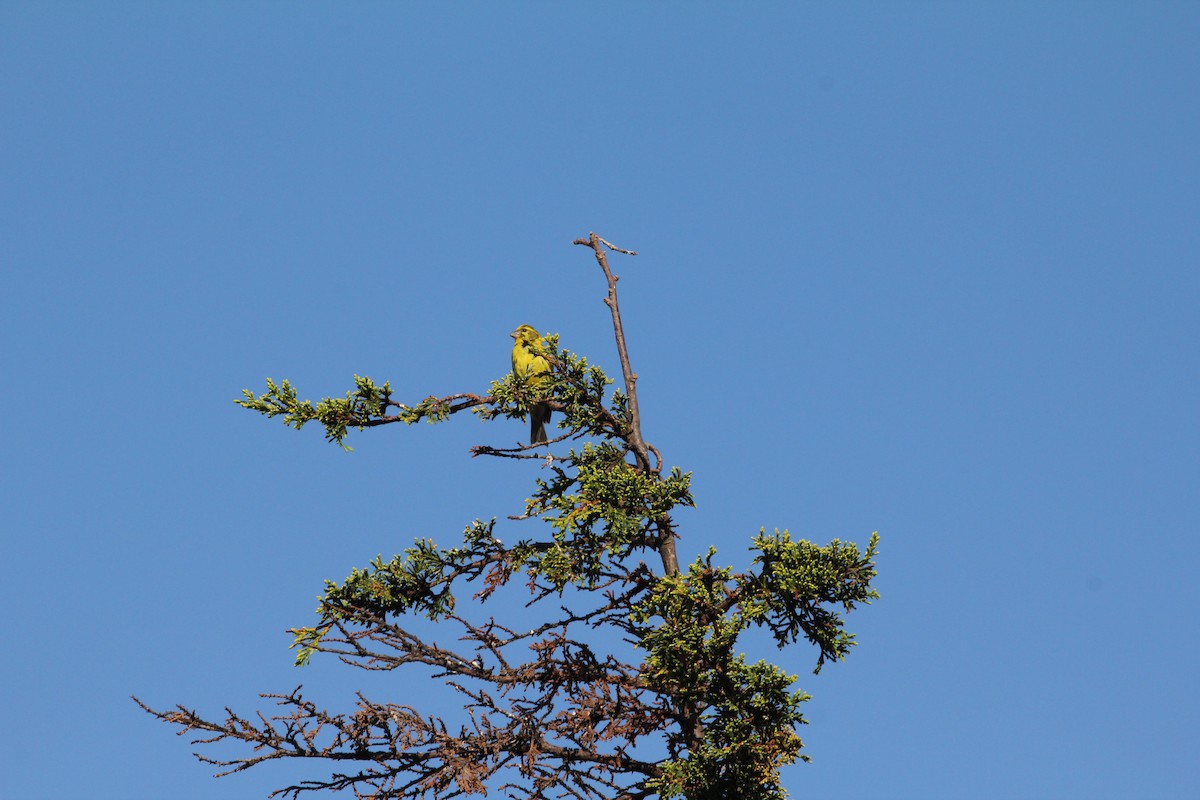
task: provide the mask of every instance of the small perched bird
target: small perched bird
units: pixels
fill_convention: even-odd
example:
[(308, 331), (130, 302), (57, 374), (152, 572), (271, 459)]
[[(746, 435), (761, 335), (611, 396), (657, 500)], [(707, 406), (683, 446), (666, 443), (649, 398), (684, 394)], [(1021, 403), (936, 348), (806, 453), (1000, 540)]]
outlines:
[[(550, 364), (543, 355), (541, 336), (534, 328), (528, 325), (520, 325), (511, 335), (515, 341), (512, 353), (513, 374), (519, 379), (526, 380), (532, 389), (537, 390), (541, 381), (532, 379), (550, 372)], [(530, 440), (533, 445), (548, 441), (545, 427), (551, 416), (551, 411), (548, 403), (538, 402), (530, 406), (531, 435)]]

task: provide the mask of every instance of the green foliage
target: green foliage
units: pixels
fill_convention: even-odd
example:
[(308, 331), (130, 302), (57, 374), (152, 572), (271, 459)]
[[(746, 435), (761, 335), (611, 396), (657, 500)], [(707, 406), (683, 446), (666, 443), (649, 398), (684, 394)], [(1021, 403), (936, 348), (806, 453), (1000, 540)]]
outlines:
[(646, 598), (634, 605), (631, 617), (638, 626), (639, 644), (647, 653), (642, 669), (651, 685), (684, 707), (696, 709), (695, 724), (704, 734), (681, 755), (664, 766), (663, 775), (651, 784), (662, 797), (715, 798), (734, 796), (773, 800), (787, 796), (778, 782), (778, 769), (803, 757), (795, 727), (806, 722), (798, 708), (810, 696), (790, 688), (797, 678), (761, 661), (749, 666), (737, 648), (739, 637), (749, 626), (768, 625), (781, 649), (803, 634), (820, 648), (817, 671), (828, 657), (842, 658), (853, 644), (853, 637), (842, 630), (840, 615), (819, 605), (834, 598), (847, 610), (878, 596), (869, 586), (878, 538), (874, 534), (866, 553), (836, 541), (823, 548), (779, 533), (757, 536), (753, 545), (762, 552), (753, 562), (762, 569), (736, 575), (730, 567), (713, 567), (714, 548), (690, 565), (687, 573), (660, 578)]
[(459, 394), (443, 397), (429, 396), (411, 407), (392, 401), (390, 381), (378, 386), (370, 377), (354, 375), (355, 388), (342, 397), (324, 397), (316, 403), (299, 399), (295, 387), (286, 379), (278, 384), (268, 377), (267, 391), (259, 395), (245, 388), (236, 404), (271, 418), (282, 415), (287, 426), (300, 430), (308, 422), (315, 421), (325, 427), (326, 440), (351, 450), (344, 442), (351, 428), (359, 430), (394, 423), (412, 424), (422, 420), (434, 424), (447, 420), (455, 413), (469, 409), (486, 421), (498, 418), (524, 418), (533, 403), (545, 396), (553, 397), (556, 410), (564, 415), (558, 426), (581, 436), (624, 436), (629, 426), (627, 400), (620, 390), (612, 391), (611, 409), (605, 409), (605, 394), (612, 381), (598, 368), (589, 365), (587, 359), (558, 348), (558, 336), (553, 334), (544, 338), (544, 354), (553, 366), (553, 374), (548, 381), (540, 376), (535, 382), (509, 372), (503, 379), (491, 383), (489, 395)]
[(830, 659), (842, 660), (856, 641), (854, 635), (844, 630), (844, 619), (829, 604), (840, 605), (845, 612), (853, 610), (857, 603), (868, 603), (879, 596), (869, 585), (877, 573), (873, 562), (878, 553), (878, 533), (872, 533), (865, 553), (860, 554), (857, 545), (836, 540), (823, 547), (804, 541), (792, 541), (787, 531), (767, 535), (762, 531), (753, 539), (753, 548), (759, 551), (753, 562), (760, 570), (746, 577), (740, 593), (746, 598), (746, 613), (756, 623), (770, 629), (780, 647), (797, 642), (802, 636), (820, 648), (815, 673)]
[(290, 650), (299, 648), (295, 660), (295, 665), (299, 667), (306, 666), (314, 654), (319, 651), (319, 647), (323, 636), (330, 631), (328, 627), (301, 627), (292, 630), (294, 637)]
[(809, 761), (808, 757), (800, 754), (803, 744), (794, 727), (805, 723), (798, 706), (811, 697), (806, 693), (788, 690), (796, 678), (763, 661), (747, 665), (742, 655), (731, 657), (709, 686), (709, 705), (702, 717), (704, 736), (685, 758), (676, 758), (664, 764), (662, 775), (647, 785), (663, 798), (685, 798), (692, 800), (727, 798), (747, 798), (751, 800), (783, 800), (787, 795), (779, 780), (779, 769), (798, 760)]
[(640, 471), (626, 461), (624, 449), (608, 440), (598, 445), (586, 444), (579, 450), (570, 450), (565, 460), (570, 468), (551, 466), (551, 479), (537, 479), (535, 495), (526, 502), (526, 517), (539, 517), (552, 528), (554, 541), (568, 553), (569, 565), (559, 574), (563, 582), (570, 581), (586, 587), (603, 576), (605, 564), (620, 563), (635, 550), (653, 547), (657, 540), (654, 524), (676, 506), (694, 506), (690, 490), (690, 476), (674, 468), (667, 477)]
[[(368, 421), (385, 416), (392, 389), (387, 381), (379, 387), (370, 378), (354, 375), (356, 387), (343, 398), (322, 398), (315, 407), (310, 401), (299, 401), (295, 388), (286, 379), (276, 385), (272, 379), (267, 378), (267, 392), (257, 395), (247, 389), (243, 389), (243, 399), (233, 401), (242, 407), (260, 412), (270, 418), (283, 415), (285, 424), (298, 430), (314, 419), (325, 427), (327, 440), (343, 446), (347, 450), (351, 450), (344, 442), (349, 426), (364, 430)], [(408, 411), (406, 417), (398, 420), (411, 424), (423, 417), (445, 418), (445, 411), (439, 408), (435, 398), (429, 398), (416, 408)]]

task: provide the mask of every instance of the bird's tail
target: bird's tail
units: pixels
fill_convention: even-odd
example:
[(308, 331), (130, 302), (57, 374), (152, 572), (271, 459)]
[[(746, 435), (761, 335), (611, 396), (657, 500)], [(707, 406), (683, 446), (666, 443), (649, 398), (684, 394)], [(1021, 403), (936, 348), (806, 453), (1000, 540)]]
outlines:
[(546, 443), (548, 439), (546, 431), (546, 425), (550, 422), (551, 411), (547, 405), (539, 403), (532, 406), (530, 410), (531, 430), (530, 440), (532, 444)]

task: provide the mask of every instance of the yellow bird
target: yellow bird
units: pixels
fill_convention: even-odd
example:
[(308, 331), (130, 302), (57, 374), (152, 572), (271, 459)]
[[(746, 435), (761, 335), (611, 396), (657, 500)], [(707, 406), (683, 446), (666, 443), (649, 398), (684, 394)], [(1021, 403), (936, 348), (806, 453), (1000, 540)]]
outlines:
[[(541, 336), (534, 328), (528, 325), (521, 325), (510, 335), (515, 341), (512, 353), (513, 374), (519, 380), (526, 380), (531, 389), (537, 390), (544, 382), (540, 380), (530, 380), (550, 372), (550, 364), (543, 354)], [(547, 443), (546, 424), (550, 421), (551, 409), (547, 403), (539, 402), (530, 406), (531, 435), (530, 440), (532, 444)]]

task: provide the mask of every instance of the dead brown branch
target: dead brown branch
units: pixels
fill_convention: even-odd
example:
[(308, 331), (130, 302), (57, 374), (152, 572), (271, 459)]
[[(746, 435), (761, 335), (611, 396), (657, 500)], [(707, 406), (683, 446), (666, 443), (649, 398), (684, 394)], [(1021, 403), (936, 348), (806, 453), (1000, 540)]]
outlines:
[[(576, 239), (572, 244), (590, 247), (606, 279), (607, 291), (604, 301), (611, 311), (614, 333), (628, 401), (630, 424), (628, 434), (628, 441), (639, 468), (647, 472), (661, 471), (662, 463), (661, 456), (657, 450), (645, 442), (641, 429), (641, 420), (637, 389), (638, 374), (632, 369), (618, 303), (617, 288), (619, 277), (612, 272), (605, 253), (604, 248), (635, 256), (636, 252), (615, 247), (592, 231), (587, 239)], [(659, 534), (658, 549), (665, 573), (670, 575), (679, 574), (679, 569), (673, 527), (669, 517), (664, 515), (655, 521)], [(653, 450), (656, 462), (651, 465), (650, 454)]]

